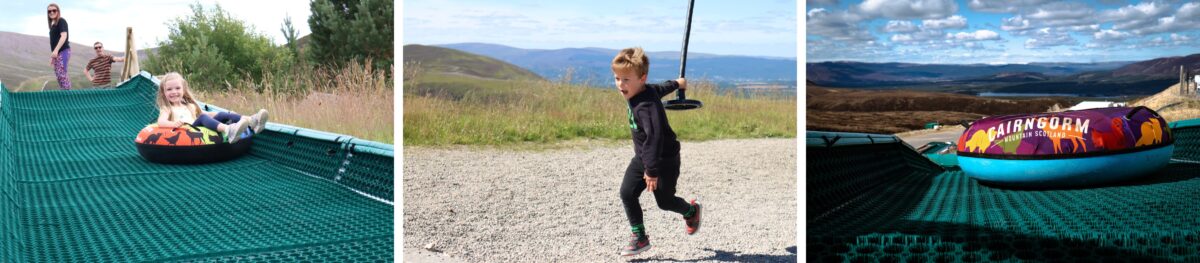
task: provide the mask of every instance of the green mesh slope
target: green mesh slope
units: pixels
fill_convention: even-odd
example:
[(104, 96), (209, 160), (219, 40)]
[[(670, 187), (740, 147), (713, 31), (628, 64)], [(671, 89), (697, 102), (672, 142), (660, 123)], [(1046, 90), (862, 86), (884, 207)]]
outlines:
[(0, 262), (168, 262), (177, 261), (368, 262), (393, 261), (392, 148), (386, 145), (284, 125), (269, 125), (264, 133), (256, 136), (251, 154), (228, 162), (202, 165), (166, 165), (146, 162), (139, 156), (133, 143), (134, 134), (156, 117), (153, 99), (157, 81), (145, 73), (113, 89), (18, 93), (0, 92), (0, 223)]
[[(1200, 181), (1200, 150), (1200, 126), (1184, 123), (1172, 123), (1173, 131), (1177, 137), (1175, 157), (1167, 168), (1145, 179), (1091, 188), (1043, 190), (1020, 190), (983, 186), (956, 169), (938, 172), (930, 162), (913, 161), (907, 156), (918, 155), (909, 147), (898, 142), (834, 145), (819, 144), (821, 136), (830, 137), (835, 133), (809, 132), (807, 183), (809, 198), (807, 225), (807, 258), (809, 262), (971, 262), (994, 261), (1083, 262), (1200, 262)], [(823, 194), (824, 199), (812, 200), (814, 193)]]

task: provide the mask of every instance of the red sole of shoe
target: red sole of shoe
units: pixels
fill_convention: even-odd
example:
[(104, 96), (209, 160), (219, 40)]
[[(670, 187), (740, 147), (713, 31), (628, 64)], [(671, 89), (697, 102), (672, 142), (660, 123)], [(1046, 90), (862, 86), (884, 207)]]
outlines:
[(652, 246), (651, 245), (647, 245), (647, 246), (641, 249), (633, 251), (633, 252), (627, 254), (623, 253), (621, 256), (627, 257), (634, 256), (649, 250)]

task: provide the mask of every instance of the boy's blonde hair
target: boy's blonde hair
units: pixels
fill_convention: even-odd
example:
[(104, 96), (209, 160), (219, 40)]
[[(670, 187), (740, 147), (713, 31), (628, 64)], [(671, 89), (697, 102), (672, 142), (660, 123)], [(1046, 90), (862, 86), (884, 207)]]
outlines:
[(626, 48), (619, 51), (612, 61), (612, 68), (613, 72), (618, 72), (632, 70), (637, 73), (639, 77), (647, 75), (650, 62), (648, 58), (641, 47), (634, 47), (632, 48)]
[[(180, 82), (183, 94), (182, 103), (192, 109), (194, 115), (198, 117), (201, 113), (201, 109), (199, 107), (190, 90), (188, 82), (178, 72), (169, 72), (163, 76), (160, 82), (156, 103), (161, 113), (162, 112), (170, 112), (171, 105), (165, 96), (164, 88), (168, 82), (179, 80)], [(174, 120), (174, 115), (168, 113), (168, 120)]]

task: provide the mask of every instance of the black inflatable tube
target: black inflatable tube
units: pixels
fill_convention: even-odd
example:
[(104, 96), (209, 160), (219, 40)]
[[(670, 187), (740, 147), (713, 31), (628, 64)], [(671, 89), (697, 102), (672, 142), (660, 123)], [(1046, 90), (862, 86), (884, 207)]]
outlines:
[(154, 145), (135, 143), (139, 154), (145, 159), (151, 162), (170, 164), (202, 164), (227, 161), (242, 156), (247, 153), (253, 144), (253, 137), (246, 137), (233, 144), (224, 143), (196, 146), (176, 146)]

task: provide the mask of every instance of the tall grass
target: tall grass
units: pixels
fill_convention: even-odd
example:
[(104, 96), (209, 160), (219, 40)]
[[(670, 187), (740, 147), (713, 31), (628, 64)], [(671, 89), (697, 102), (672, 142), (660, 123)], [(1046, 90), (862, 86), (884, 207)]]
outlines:
[(247, 78), (231, 82), (232, 88), (226, 91), (211, 91), (193, 90), (198, 99), (239, 113), (252, 114), (262, 107), (270, 112), (270, 121), (313, 129), (349, 135), (364, 139), (388, 143), (394, 143), (393, 117), (394, 111), (394, 85), (387, 72), (374, 70), (368, 64), (349, 64), (342, 68), (298, 67), (285, 74), (266, 74), (260, 82)]
[[(423, 72), (409, 69), (420, 65), (406, 65), (404, 97), (404, 144), (409, 145), (510, 145), (528, 143), (549, 143), (581, 139), (629, 139), (625, 99), (614, 89), (603, 89), (571, 84), (568, 79), (563, 81), (524, 81), (485, 79), (468, 76)], [(701, 140), (731, 138), (790, 137), (796, 134), (796, 102), (794, 98), (783, 99), (718, 95), (713, 84), (701, 81), (693, 81), (688, 91), (689, 98), (700, 99), (706, 106), (698, 110), (668, 112), (671, 125), (682, 140)]]

